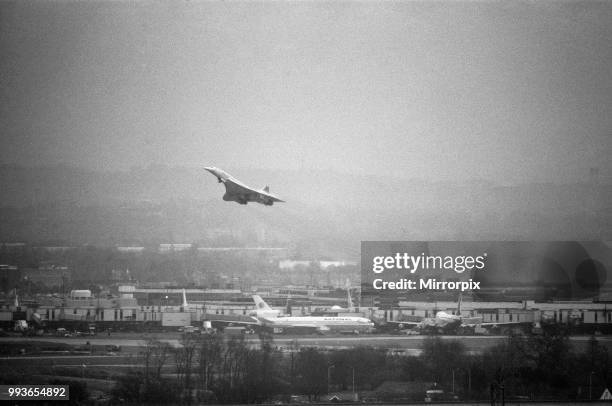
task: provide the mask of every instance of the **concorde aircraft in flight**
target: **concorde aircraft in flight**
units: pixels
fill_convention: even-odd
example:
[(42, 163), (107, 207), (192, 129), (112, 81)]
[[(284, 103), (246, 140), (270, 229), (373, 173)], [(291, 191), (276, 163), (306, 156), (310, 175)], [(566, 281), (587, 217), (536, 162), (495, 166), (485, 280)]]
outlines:
[(267, 186), (260, 190), (254, 189), (244, 184), (233, 177), (228, 173), (216, 167), (205, 167), (204, 169), (208, 171), (216, 177), (219, 183), (224, 183), (227, 192), (223, 195), (223, 200), (228, 201), (234, 201), (240, 204), (246, 205), (249, 202), (256, 202), (267, 206), (271, 206), (276, 202), (285, 202), (269, 192), (269, 187)]

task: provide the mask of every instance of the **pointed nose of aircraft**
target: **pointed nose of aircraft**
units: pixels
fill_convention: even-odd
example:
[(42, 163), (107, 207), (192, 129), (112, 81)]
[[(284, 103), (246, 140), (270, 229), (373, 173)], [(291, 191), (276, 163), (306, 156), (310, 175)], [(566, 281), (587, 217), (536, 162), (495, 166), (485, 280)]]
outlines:
[(208, 171), (216, 177), (217, 177), (218, 181), (221, 182), (230, 178), (229, 174), (228, 174), (222, 170), (216, 167), (204, 167), (204, 169)]
[(215, 176), (219, 178), (223, 177), (222, 176), (222, 173), (218, 168), (214, 167), (204, 167), (205, 171), (206, 170)]

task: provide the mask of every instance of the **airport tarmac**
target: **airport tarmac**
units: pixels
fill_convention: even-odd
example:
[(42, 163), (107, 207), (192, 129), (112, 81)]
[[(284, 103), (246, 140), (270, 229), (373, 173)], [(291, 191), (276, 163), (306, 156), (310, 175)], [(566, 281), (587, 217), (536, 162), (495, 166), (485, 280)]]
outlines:
[[(359, 346), (368, 346), (392, 350), (403, 351), (407, 354), (416, 355), (420, 352), (425, 336), (416, 335), (410, 336), (400, 335), (324, 336), (295, 336), (280, 335), (272, 336), (273, 345), (282, 350), (289, 350), (295, 343), (299, 347), (317, 347), (329, 349), (344, 349)], [(0, 346), (3, 341), (41, 341), (54, 342), (75, 345), (84, 345), (88, 342), (94, 346), (115, 345), (123, 347), (143, 347), (149, 339), (155, 339), (167, 343), (173, 347), (181, 347), (181, 333), (165, 333), (145, 335), (136, 333), (121, 333), (111, 336), (75, 337), (56, 337), (52, 336), (32, 337), (0, 337)], [(444, 340), (457, 340), (462, 342), (469, 353), (479, 353), (506, 340), (507, 336), (438, 336)], [(591, 336), (573, 336), (569, 339), (580, 351), (586, 348)], [(598, 336), (597, 339), (600, 344), (612, 351), (612, 336)], [(251, 335), (246, 337), (247, 342), (253, 345), (258, 345), (260, 341), (258, 336)]]

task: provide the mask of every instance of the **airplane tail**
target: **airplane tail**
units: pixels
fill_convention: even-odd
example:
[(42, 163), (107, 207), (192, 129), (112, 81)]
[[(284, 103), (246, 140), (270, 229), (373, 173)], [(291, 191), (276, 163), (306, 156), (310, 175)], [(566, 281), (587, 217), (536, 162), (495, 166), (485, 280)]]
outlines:
[(255, 317), (268, 318), (275, 318), (280, 317), (282, 312), (279, 310), (275, 310), (270, 307), (259, 295), (254, 295), (252, 296), (256, 306), (256, 311), (252, 312)]
[(285, 311), (287, 315), (291, 315), (292, 313), (292, 308), (290, 300), (290, 292), (287, 297), (286, 309)]
[(273, 311), (273, 309), (269, 307), (269, 305), (258, 295), (252, 295), (255, 304), (258, 311)]
[(458, 300), (457, 313), (458, 316), (461, 316), (462, 312), (461, 306), (462, 304), (462, 295), (460, 292)]
[(347, 296), (347, 308), (350, 312), (354, 311), (354, 307), (353, 302), (351, 296), (351, 291), (350, 293), (351, 288), (350, 284), (349, 279), (346, 280)]
[(184, 288), (183, 287), (182, 295), (183, 301), (182, 305), (184, 308), (188, 307), (188, 305), (186, 297), (186, 292)]
[(269, 187), (267, 184), (263, 189), (264, 192), (269, 192)]

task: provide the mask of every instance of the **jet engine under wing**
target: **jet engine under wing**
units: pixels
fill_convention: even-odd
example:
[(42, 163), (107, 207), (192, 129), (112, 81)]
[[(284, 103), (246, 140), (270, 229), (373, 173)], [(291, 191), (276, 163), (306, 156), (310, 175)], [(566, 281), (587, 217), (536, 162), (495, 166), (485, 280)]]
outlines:
[(261, 326), (261, 322), (257, 319), (253, 317), (248, 316), (234, 315), (213, 315), (211, 314), (206, 316), (206, 321), (210, 321), (215, 327), (220, 326), (224, 327), (229, 326), (237, 326), (250, 327)]
[(223, 200), (228, 201), (234, 201), (240, 204), (246, 204), (249, 202), (255, 202), (270, 206), (277, 202), (285, 202), (269, 192), (269, 187), (267, 186), (259, 191), (244, 184), (230, 175), (230, 174), (216, 167), (205, 167), (205, 169), (215, 176), (217, 177), (219, 183), (225, 184), (226, 192), (223, 197)]
[(305, 334), (318, 333), (326, 333), (332, 330), (328, 326), (322, 325), (303, 324), (297, 323), (292, 323), (288, 324), (278, 323), (268, 324), (264, 323), (267, 327), (272, 328), (275, 332), (292, 333), (300, 334), (301, 333)]
[(467, 323), (464, 325), (470, 326), (491, 327), (500, 327), (514, 325), (531, 325), (534, 323), (527, 321), (515, 321), (513, 322), (505, 321), (503, 322), (484, 322), (472, 324), (467, 324)]
[(397, 320), (389, 320), (384, 322), (384, 323), (397, 326), (399, 330), (410, 327), (421, 327), (428, 320), (432, 320), (425, 317), (410, 315), (404, 315)]

